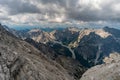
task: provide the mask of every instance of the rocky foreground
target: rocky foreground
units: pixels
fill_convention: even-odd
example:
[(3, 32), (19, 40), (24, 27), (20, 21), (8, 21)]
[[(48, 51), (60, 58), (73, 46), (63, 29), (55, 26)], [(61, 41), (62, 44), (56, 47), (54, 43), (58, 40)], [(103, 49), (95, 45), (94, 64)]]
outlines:
[(105, 64), (99, 65), (94, 67), (90, 69), (86, 72), (84, 74), (80, 80), (120, 80), (120, 55), (117, 53), (113, 53), (115, 54), (110, 54), (110, 56), (105, 58), (104, 60)]
[(7, 32), (0, 24), (0, 80), (74, 80), (67, 72), (64, 68), (55, 62), (52, 61), (48, 59), (43, 55), (42, 56), (42, 52), (41, 52), (26, 42), (21, 40), (20, 40), (11, 34), (12, 33)]

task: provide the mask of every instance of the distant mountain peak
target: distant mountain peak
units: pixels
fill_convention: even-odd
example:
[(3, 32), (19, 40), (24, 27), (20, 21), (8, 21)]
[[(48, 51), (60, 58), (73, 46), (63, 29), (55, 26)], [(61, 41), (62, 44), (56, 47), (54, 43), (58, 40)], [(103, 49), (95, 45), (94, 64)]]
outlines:
[(107, 32), (102, 29), (99, 29), (95, 31), (96, 34), (103, 38), (108, 38), (106, 37), (113, 35)]

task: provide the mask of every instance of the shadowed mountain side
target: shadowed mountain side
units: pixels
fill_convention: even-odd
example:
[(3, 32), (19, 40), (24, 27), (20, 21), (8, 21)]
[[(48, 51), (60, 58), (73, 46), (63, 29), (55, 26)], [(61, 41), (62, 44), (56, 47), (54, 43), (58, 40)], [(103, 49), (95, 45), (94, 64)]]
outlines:
[(0, 25), (0, 73), (1, 71), (0, 79), (3, 80), (49, 80), (74, 80), (67, 72), (64, 68), (57, 63), (47, 58), (43, 55), (41, 51), (38, 50), (29, 44), (24, 41), (22, 41), (18, 39), (12, 35), (8, 32)]
[[(85, 36), (80, 40), (79, 45), (77, 48), (75, 48), (76, 55), (82, 56), (87, 62), (88, 63), (82, 65), (87, 65), (89, 66), (88, 67), (92, 66), (96, 64), (101, 64), (103, 62), (103, 58), (107, 56), (111, 53), (113, 52), (117, 52), (120, 53), (120, 43), (117, 41), (116, 40), (113, 36), (109, 36), (106, 38), (102, 38), (98, 35), (93, 32), (89, 33), (91, 34)], [(80, 61), (82, 60), (79, 60), (79, 57), (77, 57), (80, 62), (83, 63), (85, 63)], [(89, 63), (91, 65), (88, 65)]]
[(69, 75), (73, 76), (76, 80), (79, 80), (81, 76), (86, 70), (86, 68), (82, 66), (79, 62), (80, 61), (75, 60), (71, 57), (69, 56), (71, 55), (67, 55), (66, 52), (62, 51), (63, 53), (60, 52), (59, 54), (59, 50), (58, 48), (56, 53), (56, 50), (49, 45), (44, 44), (35, 42), (34, 40), (28, 38), (24, 41), (26, 41), (31, 44), (33, 45), (41, 51), (42, 51), (43, 55), (44, 54), (49, 58), (55, 61), (61, 65), (64, 69), (66, 69), (69, 74)]

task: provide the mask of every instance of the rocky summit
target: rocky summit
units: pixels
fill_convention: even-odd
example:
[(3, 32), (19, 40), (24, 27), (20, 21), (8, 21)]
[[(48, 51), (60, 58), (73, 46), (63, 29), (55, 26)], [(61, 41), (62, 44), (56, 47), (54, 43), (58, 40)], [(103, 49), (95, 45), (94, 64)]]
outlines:
[(117, 53), (111, 53), (108, 58), (107, 56), (104, 60), (105, 64), (100, 65), (93, 67), (84, 73), (81, 79), (79, 80), (120, 80), (120, 55)]
[(73, 77), (71, 77), (63, 67), (57, 63), (48, 59), (43, 55), (42, 56), (42, 52), (38, 50), (31, 45), (26, 42), (19, 39), (10, 33), (5, 30), (2, 26), (1, 24), (0, 27), (0, 80), (74, 80)]

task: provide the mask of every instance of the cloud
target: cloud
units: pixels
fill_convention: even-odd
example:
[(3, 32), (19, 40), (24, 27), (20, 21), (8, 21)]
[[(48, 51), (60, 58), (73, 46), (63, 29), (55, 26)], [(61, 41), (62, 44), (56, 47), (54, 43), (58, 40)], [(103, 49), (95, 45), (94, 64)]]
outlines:
[(0, 5), (4, 6), (2, 7), (7, 7), (8, 8), (8, 12), (10, 15), (14, 15), (24, 13), (39, 13), (40, 12), (39, 8), (35, 5), (30, 3), (29, 1), (27, 2), (26, 2), (23, 0), (0, 0)]
[(6, 19), (6, 22), (20, 23), (19, 24), (29, 23), (33, 22), (34, 23), (38, 23), (42, 21), (47, 22), (66, 22), (73, 21), (86, 22), (90, 22), (109, 21), (107, 22), (112, 21), (119, 22), (120, 20), (120, 8), (119, 10), (120, 4), (120, 0), (85, 0), (0, 0), (0, 8), (1, 6), (0, 13), (0, 21), (4, 20), (4, 23)]
[[(120, 15), (119, 6), (117, 6), (119, 2), (120, 4), (120, 1), (110, 0), (80, 0), (76, 7), (74, 7), (71, 9), (67, 10), (66, 16), (67, 14), (68, 18), (71, 18), (76, 20), (89, 21), (96, 21), (103, 20), (108, 21), (115, 20), (113, 21), (118, 20), (119, 20), (120, 16), (118, 15)], [(118, 11), (114, 11), (116, 10), (114, 9), (118, 9)], [(118, 7), (115, 8), (114, 5)]]

